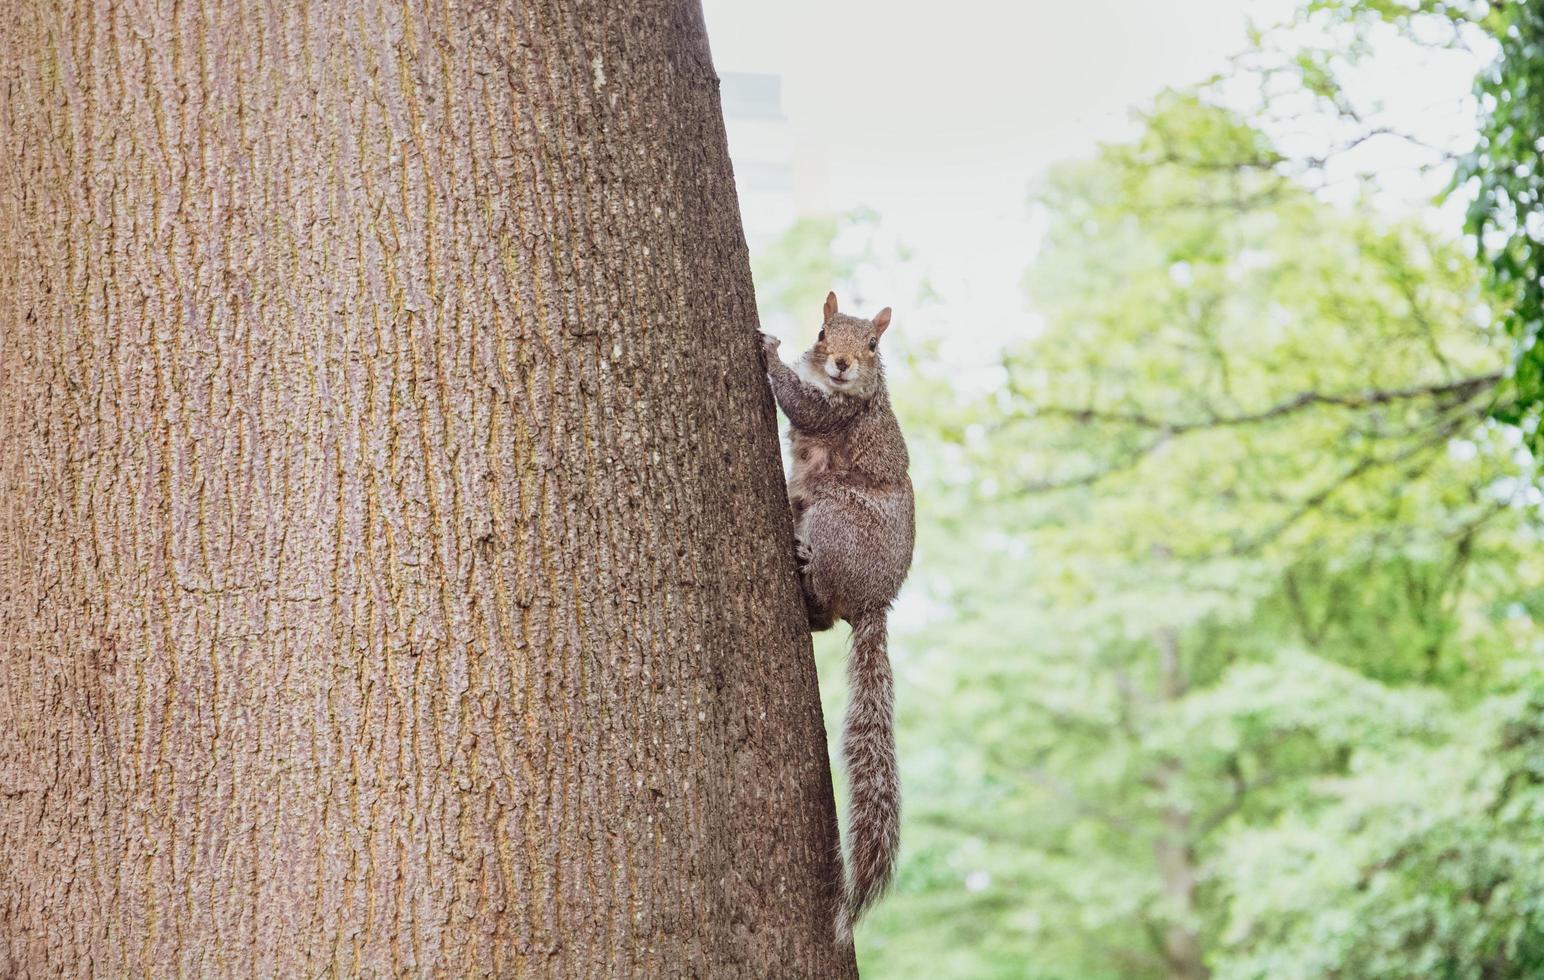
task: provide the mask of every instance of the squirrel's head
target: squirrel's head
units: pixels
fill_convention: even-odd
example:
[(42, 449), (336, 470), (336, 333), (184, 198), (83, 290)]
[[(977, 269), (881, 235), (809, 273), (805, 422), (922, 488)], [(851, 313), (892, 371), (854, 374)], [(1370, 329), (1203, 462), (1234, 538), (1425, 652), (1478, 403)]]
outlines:
[(805, 354), (800, 366), (805, 380), (829, 392), (869, 399), (879, 390), (881, 373), (878, 349), (881, 337), (890, 324), (891, 310), (887, 306), (871, 320), (838, 313), (836, 293), (830, 292), (825, 302), (823, 324), (815, 344)]

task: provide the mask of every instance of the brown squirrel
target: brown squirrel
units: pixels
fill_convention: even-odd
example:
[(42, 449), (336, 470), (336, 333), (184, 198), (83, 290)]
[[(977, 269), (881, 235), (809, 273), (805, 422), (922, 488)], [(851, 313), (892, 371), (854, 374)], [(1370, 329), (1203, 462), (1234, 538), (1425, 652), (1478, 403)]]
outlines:
[(834, 292), (825, 299), (823, 325), (816, 342), (791, 369), (779, 359), (777, 339), (761, 335), (772, 392), (789, 421), (792, 456), (789, 496), (794, 518), (798, 573), (811, 631), (828, 630), (839, 617), (852, 625), (849, 671), (850, 691), (840, 747), (850, 781), (847, 869), (844, 896), (836, 915), (837, 940), (850, 943), (853, 922), (889, 885), (899, 843), (899, 788), (893, 728), (893, 683), (886, 648), (886, 622), (889, 609), (907, 575), (914, 545), (914, 504), (906, 445), (889, 400), (877, 346), (892, 317), (888, 306), (871, 320), (840, 314)]

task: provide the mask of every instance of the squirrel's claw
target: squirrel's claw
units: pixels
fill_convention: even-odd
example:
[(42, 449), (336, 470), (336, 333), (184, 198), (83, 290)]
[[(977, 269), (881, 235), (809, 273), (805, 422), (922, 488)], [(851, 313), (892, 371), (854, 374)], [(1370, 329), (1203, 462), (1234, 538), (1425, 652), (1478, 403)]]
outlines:
[(778, 357), (777, 352), (781, 342), (779, 339), (764, 332), (758, 331), (758, 337), (760, 341), (763, 354), (768, 359)]
[(813, 557), (813, 552), (811, 547), (808, 542), (796, 539), (795, 555), (797, 568), (801, 571), (805, 569), (811, 561)]

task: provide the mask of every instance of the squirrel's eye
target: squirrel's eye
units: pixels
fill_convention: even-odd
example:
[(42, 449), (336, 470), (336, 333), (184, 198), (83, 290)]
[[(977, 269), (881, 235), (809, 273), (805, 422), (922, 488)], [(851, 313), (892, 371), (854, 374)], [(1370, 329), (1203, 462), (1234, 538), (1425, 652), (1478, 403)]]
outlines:
[(868, 349), (872, 352), (877, 351), (877, 338), (869, 340)]
[(818, 335), (817, 341), (822, 342), (825, 340), (825, 333), (824, 329), (821, 329)]

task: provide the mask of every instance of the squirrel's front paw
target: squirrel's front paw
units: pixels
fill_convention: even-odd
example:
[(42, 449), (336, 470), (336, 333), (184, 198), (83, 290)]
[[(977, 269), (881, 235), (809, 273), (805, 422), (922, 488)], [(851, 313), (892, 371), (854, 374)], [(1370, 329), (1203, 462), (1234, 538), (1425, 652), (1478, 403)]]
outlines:
[(761, 343), (761, 348), (764, 356), (768, 361), (775, 359), (779, 356), (777, 352), (781, 343), (779, 339), (763, 332), (758, 331), (758, 336)]

